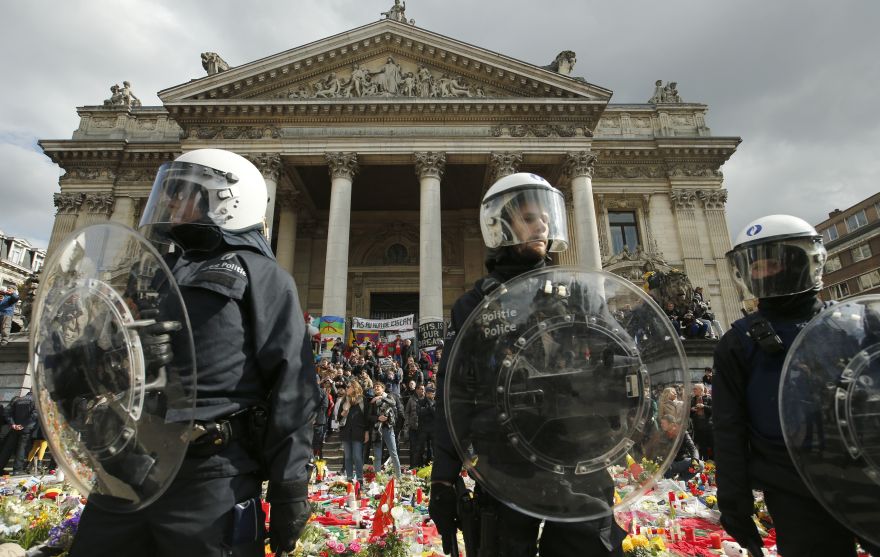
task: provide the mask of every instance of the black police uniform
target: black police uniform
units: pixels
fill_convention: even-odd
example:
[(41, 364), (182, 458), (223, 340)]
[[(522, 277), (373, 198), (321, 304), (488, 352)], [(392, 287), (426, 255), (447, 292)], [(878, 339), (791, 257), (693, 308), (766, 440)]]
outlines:
[[(282, 503), (306, 501), (313, 421), (319, 396), (310, 342), (292, 277), (278, 266), (262, 239), (247, 242), (238, 237), (236, 246), (227, 244), (211, 253), (187, 252), (179, 258), (171, 270), (178, 283), (190, 318), (197, 363), (196, 421), (209, 424), (228, 420), (231, 438), (217, 447), (210, 438), (204, 443), (194, 440), (173, 483), (157, 501), (135, 513), (111, 513), (87, 503), (70, 556), (135, 555), (263, 556), (264, 552), (263, 531), (260, 525), (256, 537), (248, 534), (255, 521), (250, 507), (235, 508), (237, 504), (260, 497), (262, 479), (270, 480), (268, 498), (280, 510), (271, 514), (280, 521)], [(253, 431), (253, 414), (265, 409), (265, 425), (261, 431)]]
[[(760, 545), (760, 539), (751, 517), (753, 513), (753, 488), (763, 490), (766, 505), (774, 523), (778, 548), (785, 557), (814, 556), (855, 557), (854, 535), (832, 517), (812, 495), (798, 473), (786, 448), (782, 433), (778, 407), (779, 383), (786, 354), (799, 332), (824, 306), (814, 291), (803, 294), (761, 299), (757, 316), (767, 321), (781, 341), (781, 349), (774, 351), (771, 336), (767, 336), (763, 347), (753, 339), (763, 336), (754, 331), (750, 332), (756, 317), (746, 317), (735, 322), (716, 347), (714, 357), (713, 397), (715, 462), (717, 466), (718, 500), (723, 527), (742, 544)], [(871, 550), (874, 555), (880, 555), (876, 548)]]
[[(534, 557), (540, 548), (541, 557), (598, 556), (623, 556), (621, 541), (627, 535), (616, 523), (611, 515), (595, 520), (579, 522), (545, 522), (539, 545), (538, 537), (541, 520), (515, 510), (492, 497), (478, 483), (475, 495), (481, 510), (495, 516), (493, 534), (481, 533), (481, 545), (479, 557)], [(444, 351), (451, 351), (456, 333), (485, 296), (496, 286), (527, 272), (545, 267), (548, 260), (524, 261), (517, 257), (512, 248), (507, 247), (490, 251), (486, 264), (489, 275), (479, 280), (472, 289), (457, 300), (452, 309), (451, 324), (444, 346)], [(460, 474), (462, 463), (452, 442), (444, 407), (445, 376), (448, 359), (443, 358), (438, 368), (432, 482), (454, 483)], [(455, 501), (449, 501), (450, 493), (434, 484), (432, 488), (431, 515), (441, 534), (456, 526)]]

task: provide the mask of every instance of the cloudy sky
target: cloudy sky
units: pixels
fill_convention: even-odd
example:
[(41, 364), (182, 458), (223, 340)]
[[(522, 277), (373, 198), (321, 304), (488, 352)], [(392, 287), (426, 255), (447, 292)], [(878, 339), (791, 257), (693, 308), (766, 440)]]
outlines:
[[(880, 92), (880, 39), (875, 26), (880, 19), (880, 2), (848, 0), (826, 1), (616, 0), (409, 0), (406, 13), (421, 27), (532, 63), (546, 65), (562, 50), (575, 50), (579, 59), (574, 73), (615, 92), (611, 102), (646, 102), (657, 79), (677, 81), (682, 100), (709, 104), (708, 123), (714, 135), (741, 136), (744, 142), (723, 169), (728, 196), (728, 226), (734, 234), (751, 219), (774, 212), (789, 212), (816, 224), (835, 208), (843, 209), (880, 190), (880, 121), (873, 109)], [(0, 37), (0, 75), (5, 76), (0, 98), (0, 229), (44, 246), (48, 243), (54, 212), (51, 195), (58, 190), (59, 168), (41, 154), (37, 139), (68, 139), (78, 124), (76, 106), (99, 104), (109, 96), (109, 86), (127, 79), (145, 105), (160, 105), (156, 91), (205, 75), (198, 56), (204, 51), (218, 51), (233, 67), (377, 20), (393, 0), (211, 0), (83, 0), (79, 2), (30, 0), (4, 3), (4, 30)]]

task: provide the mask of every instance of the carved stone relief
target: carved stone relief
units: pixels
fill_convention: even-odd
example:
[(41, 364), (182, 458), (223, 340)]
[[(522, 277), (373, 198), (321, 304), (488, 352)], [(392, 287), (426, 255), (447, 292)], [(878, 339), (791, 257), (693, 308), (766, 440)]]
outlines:
[(357, 153), (332, 152), (334, 153), (325, 153), (325, 158), (329, 166), (329, 171), (331, 179), (338, 178), (344, 178), (350, 180), (354, 178), (359, 169), (357, 157)]
[(416, 152), (414, 155), (414, 161), (416, 169), (416, 174), (420, 179), (424, 177), (433, 177), (441, 180), (445, 170), (446, 160), (445, 153), (429, 152)]
[(579, 176), (586, 176), (592, 178), (595, 164), (598, 154), (591, 151), (582, 151), (578, 152), (567, 153), (564, 165), (565, 172), (571, 179)]
[(405, 69), (390, 55), (380, 66), (372, 68), (359, 64), (354, 64), (350, 70), (329, 72), (317, 81), (277, 94), (277, 98), (297, 99), (320, 98), (395, 97), (428, 98), (482, 98), (486, 96), (481, 85), (472, 82), (461, 76), (433, 72), (422, 64), (414, 68)]
[(60, 181), (81, 181), (114, 180), (116, 176), (116, 172), (113, 168), (107, 167), (96, 168), (92, 167), (76, 167), (67, 169), (65, 174), (61, 176)]
[(699, 190), (695, 193), (707, 210), (724, 210), (727, 199), (728, 193), (726, 189), (720, 189), (716, 190)]
[(667, 173), (667, 177), (723, 177), (722, 172), (717, 168), (717, 164), (708, 162), (702, 163), (695, 163), (691, 162), (687, 163), (681, 162), (676, 163), (670, 163)]
[(694, 190), (686, 189), (673, 189), (670, 193), (670, 198), (673, 203), (673, 207), (677, 210), (690, 209), (694, 209), (697, 197)]
[(53, 197), (53, 201), (59, 215), (64, 214), (76, 214), (84, 201), (86, 195), (82, 193), (55, 193)]
[(126, 168), (119, 173), (119, 180), (129, 182), (137, 182), (152, 181), (156, 175), (157, 169), (153, 168)]
[(621, 164), (609, 164), (601, 164), (596, 167), (595, 177), (605, 179), (657, 179), (666, 178), (665, 167), (659, 164), (633, 164), (629, 165)]
[(222, 139), (230, 140), (237, 139), (249, 139), (253, 140), (262, 139), (277, 139), (281, 137), (281, 133), (278, 127), (272, 126), (195, 126), (186, 128), (185, 135), (191, 139), (199, 139), (203, 140)]
[(560, 124), (530, 124), (526, 125), (518, 124), (506, 124), (493, 127), (490, 132), (493, 137), (514, 137), (518, 138), (527, 137), (576, 137), (579, 133), (590, 138), (592, 135), (588, 128), (580, 128), (574, 125)]
[(85, 195), (84, 202), (88, 212), (91, 213), (103, 214), (109, 216), (112, 212), (115, 201), (115, 196), (111, 193), (89, 193)]
[(490, 165), (492, 173), (492, 180), (493, 182), (505, 176), (516, 173), (523, 160), (523, 153), (513, 152), (496, 152), (490, 153)]

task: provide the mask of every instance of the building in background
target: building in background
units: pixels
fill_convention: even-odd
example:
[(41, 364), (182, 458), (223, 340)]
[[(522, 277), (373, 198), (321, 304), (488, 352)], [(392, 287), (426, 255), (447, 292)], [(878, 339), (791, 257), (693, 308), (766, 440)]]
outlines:
[(28, 277), (40, 270), (45, 260), (46, 254), (46, 249), (34, 247), (26, 239), (9, 236), (0, 229), (0, 287), (4, 288), (10, 285), (20, 287)]
[(880, 293), (880, 192), (844, 210), (836, 209), (830, 213), (828, 219), (816, 225), (817, 231), (822, 234), (828, 254), (823, 281), (825, 285), (821, 297), (826, 300), (841, 300), (848, 297), (871, 293)]
[(735, 153), (741, 138), (713, 135), (706, 122), (708, 105), (683, 101), (676, 83), (645, 78), (644, 104), (611, 104), (612, 91), (572, 74), (576, 54), (564, 50), (547, 66), (531, 64), (429, 31), (401, 17), (388, 18), (233, 68), (214, 51), (201, 54), (205, 75), (159, 92), (161, 106), (142, 106), (127, 82), (111, 87), (112, 95), (101, 104), (76, 108), (81, 120), (71, 139), (40, 140), (44, 152), (65, 170), (55, 201), (57, 212), (49, 250), (75, 228), (108, 220), (136, 227), (158, 166), (193, 148), (227, 148), (251, 159), (265, 175), (270, 196), (266, 222), (278, 262), (295, 277), (303, 309), (311, 315), (384, 318), (417, 313), (419, 324), (448, 320), (453, 302), (483, 275), (484, 248), (477, 222), (482, 193), (499, 177), (521, 170), (541, 174), (565, 193), (573, 248), (557, 257), (560, 264), (579, 264), (586, 222), (597, 222), (603, 268), (641, 284), (644, 271), (679, 269), (705, 291), (721, 324), (738, 318), (740, 303), (724, 255), (731, 247), (725, 212), (727, 196), (720, 167)]

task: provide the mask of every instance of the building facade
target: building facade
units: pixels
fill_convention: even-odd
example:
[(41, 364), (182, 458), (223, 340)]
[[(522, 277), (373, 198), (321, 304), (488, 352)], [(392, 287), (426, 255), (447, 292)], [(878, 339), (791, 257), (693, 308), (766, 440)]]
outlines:
[(844, 210), (834, 210), (829, 214), (829, 218), (815, 226), (816, 230), (822, 234), (828, 254), (823, 280), (825, 285), (822, 292), (823, 300), (839, 300), (858, 295), (880, 293), (880, 192)]
[(40, 270), (45, 260), (47, 250), (33, 246), (25, 239), (8, 236), (0, 229), (0, 289), (4, 289), (8, 286), (14, 286), (18, 288), (32, 275)]
[(270, 192), (267, 229), (280, 264), (295, 277), (303, 309), (314, 315), (381, 317), (416, 312), (421, 323), (446, 319), (455, 300), (484, 273), (478, 209), (481, 196), (496, 178), (518, 171), (535, 172), (555, 183), (566, 195), (573, 247), (558, 257), (559, 264), (596, 264), (638, 282), (646, 269), (680, 268), (695, 285), (703, 286), (721, 323), (730, 323), (739, 313), (739, 301), (723, 254), (730, 249), (721, 166), (736, 151), (740, 138), (713, 136), (706, 124), (707, 105), (682, 101), (675, 83), (656, 82), (649, 103), (611, 104), (612, 91), (573, 76), (574, 52), (565, 51), (549, 66), (533, 65), (428, 31), (388, 12), (386, 19), (231, 69), (216, 52), (201, 55), (206, 76), (158, 92), (163, 106), (141, 106), (127, 82), (100, 106), (79, 106), (80, 125), (69, 140), (41, 140), (43, 151), (65, 170), (55, 201), (57, 212), (49, 250), (76, 227), (109, 220), (135, 227), (159, 165), (191, 149), (210, 147), (232, 150), (250, 158), (264, 173)]

